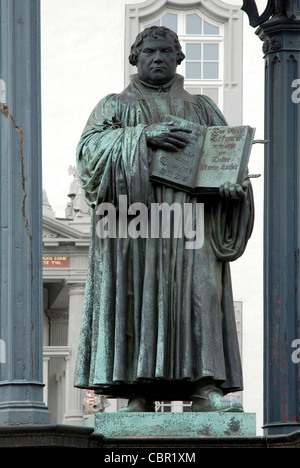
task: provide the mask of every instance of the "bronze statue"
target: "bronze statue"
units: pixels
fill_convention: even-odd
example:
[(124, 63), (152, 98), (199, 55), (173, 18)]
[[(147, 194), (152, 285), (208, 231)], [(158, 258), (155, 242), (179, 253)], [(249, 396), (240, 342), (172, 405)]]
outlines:
[(130, 62), (137, 66), (137, 74), (132, 76), (130, 84), (123, 92), (104, 97), (96, 106), (87, 122), (78, 146), (77, 166), (86, 200), (92, 209), (91, 243), (88, 274), (75, 380), (75, 386), (88, 389), (112, 397), (128, 398), (129, 402), (125, 411), (154, 411), (155, 400), (192, 400), (191, 411), (242, 411), (242, 407), (236, 402), (227, 401), (224, 397), (227, 393), (241, 390), (243, 386), (234, 312), (229, 263), (242, 255), (252, 231), (254, 216), (252, 188), (248, 178), (241, 186), (226, 184), (220, 188), (220, 194), (204, 199), (204, 243), (200, 249), (185, 249), (185, 238), (140, 236), (136, 238), (123, 235), (102, 237), (97, 234), (97, 226), (101, 217), (99, 206), (104, 203), (113, 204), (117, 212), (122, 210), (117, 201), (124, 195), (129, 204), (141, 203), (150, 209), (152, 203), (188, 204), (195, 208), (199, 198), (163, 185), (150, 183), (148, 171), (153, 153), (158, 147), (178, 152), (188, 143), (189, 135), (184, 129), (161, 122), (164, 112), (203, 125), (227, 125), (223, 115), (211, 99), (202, 95), (191, 95), (183, 89), (183, 77), (176, 73), (176, 67), (184, 58), (177, 35), (165, 27), (151, 27), (139, 34), (131, 49)]

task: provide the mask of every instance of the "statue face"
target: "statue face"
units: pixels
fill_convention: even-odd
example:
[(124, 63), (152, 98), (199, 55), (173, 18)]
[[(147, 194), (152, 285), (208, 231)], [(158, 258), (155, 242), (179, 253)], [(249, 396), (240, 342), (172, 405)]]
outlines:
[(138, 57), (137, 67), (139, 78), (146, 83), (157, 85), (164, 84), (171, 80), (174, 76), (177, 68), (177, 56), (175, 46), (173, 40), (169, 38), (158, 37), (157, 39), (145, 38), (142, 43), (140, 53)]

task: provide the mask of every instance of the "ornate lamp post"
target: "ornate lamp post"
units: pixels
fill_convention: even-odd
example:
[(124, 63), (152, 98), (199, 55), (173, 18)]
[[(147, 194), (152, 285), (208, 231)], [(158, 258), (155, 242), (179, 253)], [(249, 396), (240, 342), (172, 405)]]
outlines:
[(259, 16), (254, 0), (244, 0), (242, 9), (248, 14), (251, 26), (258, 27), (256, 33), (263, 42), (263, 49), (265, 56), (265, 138), (270, 142), (265, 148), (265, 194), (264, 237), (264, 338), (265, 346), (264, 381), (264, 429), (266, 434), (286, 434), (300, 429), (300, 354), (299, 350), (300, 342), (300, 278), (299, 274), (300, 246), (300, 87), (300, 28), (300, 0), (289, 0), (283, 1), (269, 0), (263, 14)]

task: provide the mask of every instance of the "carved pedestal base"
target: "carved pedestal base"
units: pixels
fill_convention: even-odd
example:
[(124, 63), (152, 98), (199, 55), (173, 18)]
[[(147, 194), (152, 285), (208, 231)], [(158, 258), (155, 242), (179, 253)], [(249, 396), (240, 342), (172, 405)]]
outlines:
[(174, 437), (223, 436), (255, 436), (256, 432), (256, 418), (254, 413), (215, 413), (211, 412), (205, 413), (117, 413), (98, 413), (89, 417), (85, 422), (85, 426), (93, 427), (96, 434), (100, 434), (106, 437)]

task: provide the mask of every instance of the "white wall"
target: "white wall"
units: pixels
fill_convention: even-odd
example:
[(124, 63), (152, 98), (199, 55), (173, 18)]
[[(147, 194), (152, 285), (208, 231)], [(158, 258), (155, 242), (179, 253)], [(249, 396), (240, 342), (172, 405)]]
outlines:
[[(43, 181), (48, 197), (57, 217), (64, 217), (64, 211), (71, 179), (68, 175), (68, 167), (75, 164), (75, 153), (77, 144), (86, 121), (95, 104), (107, 93), (122, 91), (124, 83), (124, 42), (125, 3), (139, 3), (140, 0), (42, 0), (42, 69)], [(254, 231), (244, 256), (232, 265), (234, 300), (243, 301), (243, 361), (245, 389), (243, 397), (245, 411), (257, 413), (258, 435), (262, 424), (262, 410), (263, 318), (262, 293), (263, 281), (262, 256), (263, 252), (262, 237), (263, 195), (263, 145), (256, 145), (253, 149), (250, 165), (250, 172), (261, 173), (262, 178), (253, 180), (256, 205), (256, 221)], [(256, 138), (263, 138), (264, 63), (261, 42), (248, 22), (248, 18), (244, 14), (244, 82), (243, 86), (244, 98), (244, 124), (256, 127)], [(260, 11), (264, 8), (266, 1), (257, 0)], [(242, 5), (242, 1), (231, 0), (231, 4)]]
[[(263, 423), (263, 186), (264, 152), (263, 145), (254, 145), (249, 166), (250, 173), (261, 173), (261, 178), (252, 180), (255, 199), (255, 210), (256, 214), (254, 230), (243, 257), (232, 264), (233, 287), (235, 300), (243, 301), (243, 341), (244, 399), (244, 410), (248, 412), (255, 412), (257, 416), (257, 430), (258, 434), (262, 433), (261, 427)], [(248, 17), (244, 13), (244, 33), (243, 54), (244, 58), (243, 87), (243, 123), (256, 127), (256, 139), (264, 139), (264, 62), (262, 50), (262, 43), (255, 33), (255, 29), (249, 26)], [(258, 10), (262, 12), (266, 5), (265, 0), (257, 0)], [(242, 5), (242, 1), (232, 1), (236, 5)]]
[(123, 0), (41, 0), (42, 24), (42, 69), (43, 161), (43, 179), (50, 203), (52, 204), (57, 216), (63, 216), (71, 178), (67, 177), (69, 164), (75, 164), (75, 153), (77, 144), (84, 126), (90, 113), (100, 98), (108, 93), (121, 91), (123, 87), (124, 56), (123, 52), (124, 34), (124, 19), (125, 13)]

